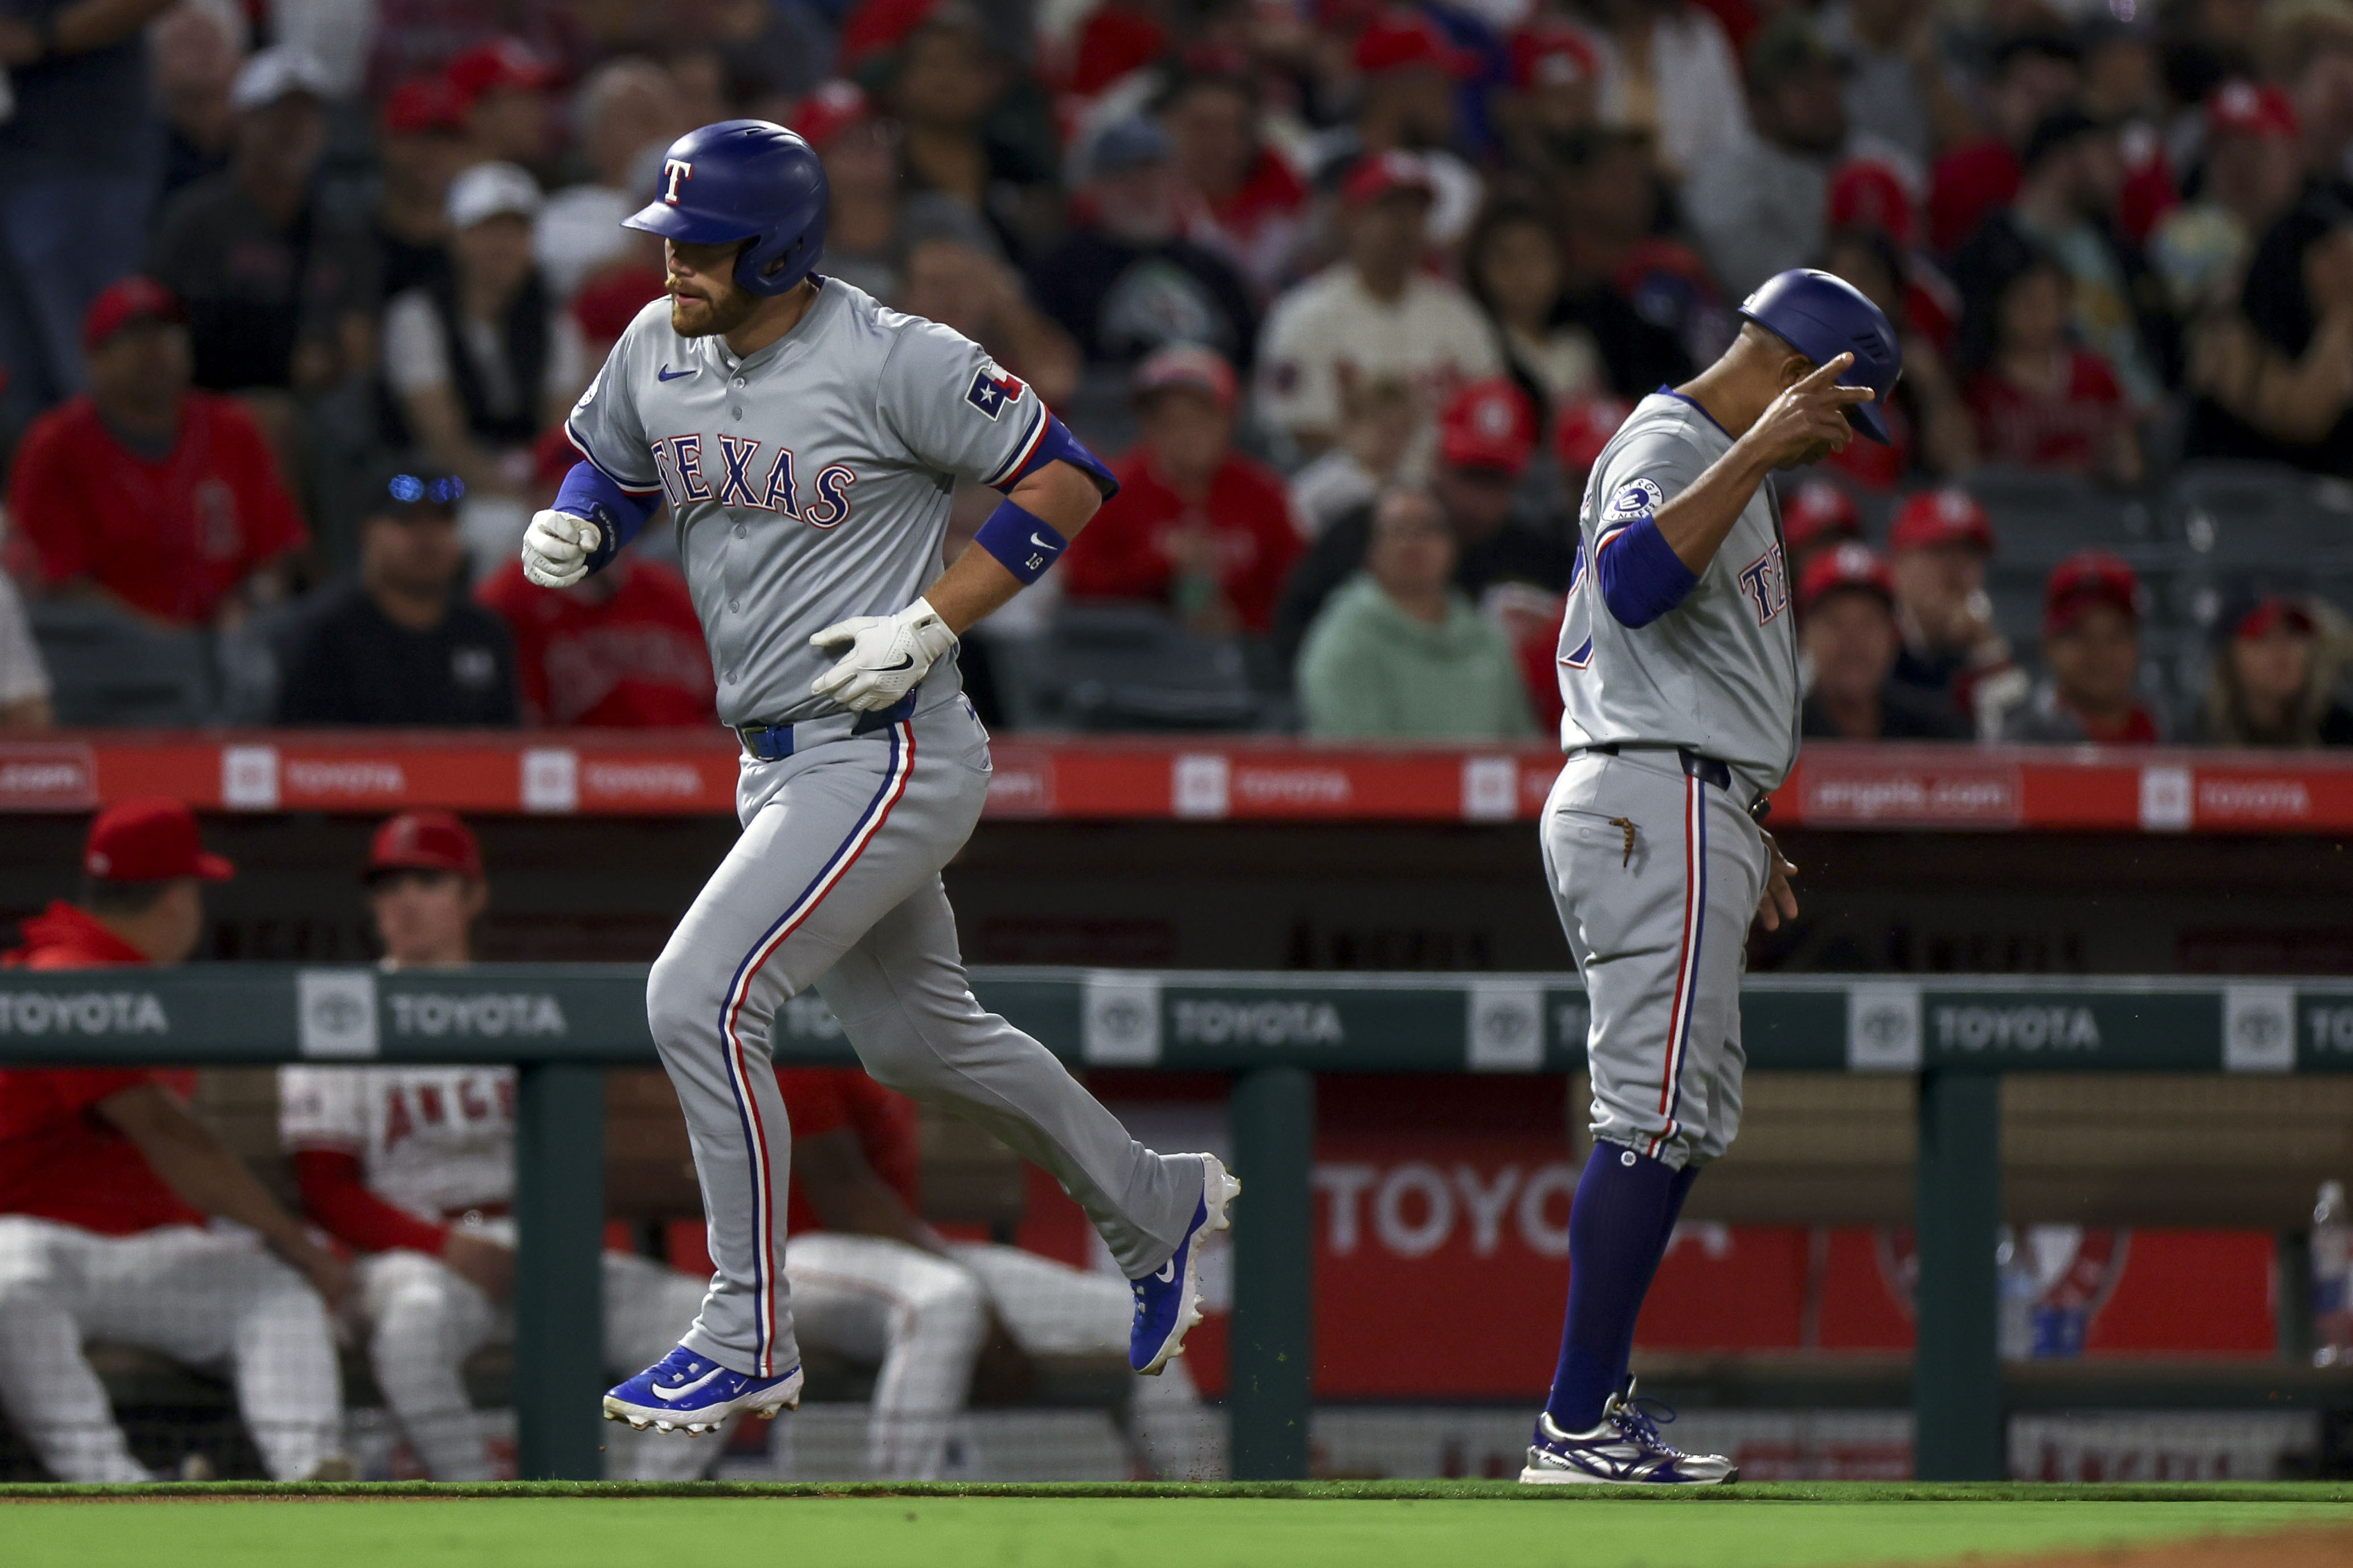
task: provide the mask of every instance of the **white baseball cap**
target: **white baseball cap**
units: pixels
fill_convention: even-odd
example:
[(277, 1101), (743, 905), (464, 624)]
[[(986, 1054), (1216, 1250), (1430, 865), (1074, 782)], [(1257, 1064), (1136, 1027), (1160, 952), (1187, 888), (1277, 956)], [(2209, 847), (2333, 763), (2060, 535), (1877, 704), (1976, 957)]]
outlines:
[(447, 199), (447, 216), (453, 228), (463, 229), (497, 216), (512, 215), (529, 220), (536, 217), (543, 202), (535, 179), (525, 170), (512, 163), (491, 162), (474, 165), (459, 174), (450, 184)]
[(231, 106), (241, 112), (263, 109), (298, 92), (323, 100), (333, 96), (334, 84), (327, 67), (306, 48), (283, 44), (257, 52), (244, 62), (230, 89)]

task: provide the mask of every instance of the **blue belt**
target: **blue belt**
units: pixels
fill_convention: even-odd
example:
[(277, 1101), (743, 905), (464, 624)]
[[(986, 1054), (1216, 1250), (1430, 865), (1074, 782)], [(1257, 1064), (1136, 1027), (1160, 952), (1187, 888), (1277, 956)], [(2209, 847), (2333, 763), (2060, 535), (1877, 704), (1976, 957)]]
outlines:
[[(771, 724), (752, 724), (735, 727), (735, 731), (747, 755), (755, 761), (773, 762), (785, 759), (795, 753), (795, 724), (788, 722)], [(878, 731), (913, 716), (918, 692), (913, 689), (889, 709), (860, 713), (849, 732), (854, 737)]]

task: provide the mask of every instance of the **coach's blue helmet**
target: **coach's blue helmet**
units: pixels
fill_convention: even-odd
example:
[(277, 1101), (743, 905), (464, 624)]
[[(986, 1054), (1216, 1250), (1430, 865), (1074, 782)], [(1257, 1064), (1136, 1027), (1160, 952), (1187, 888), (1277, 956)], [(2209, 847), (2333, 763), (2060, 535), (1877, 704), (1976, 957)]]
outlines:
[(1847, 405), (1846, 417), (1860, 432), (1883, 445), (1891, 441), (1884, 408), (1902, 372), (1902, 352), (1894, 329), (1882, 310), (1856, 288), (1827, 271), (1791, 268), (1765, 280), (1742, 304), (1738, 314), (1778, 336), (1820, 367), (1841, 353), (1852, 353), (1855, 363), (1841, 378), (1841, 384), (1868, 386), (1874, 394), (1873, 401)]
[(798, 134), (770, 121), (744, 119), (708, 124), (678, 139), (667, 151), (654, 200), (625, 221), (625, 226), (691, 245), (751, 240), (737, 261), (733, 280), (750, 294), (781, 295), (809, 274), (822, 256), (828, 197), (828, 180), (819, 157)]

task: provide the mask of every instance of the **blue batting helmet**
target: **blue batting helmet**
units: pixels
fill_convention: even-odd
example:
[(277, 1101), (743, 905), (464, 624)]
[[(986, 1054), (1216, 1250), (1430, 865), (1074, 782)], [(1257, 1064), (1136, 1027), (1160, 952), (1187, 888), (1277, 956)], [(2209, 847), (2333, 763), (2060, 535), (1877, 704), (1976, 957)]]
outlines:
[(679, 138), (667, 151), (655, 199), (625, 221), (625, 226), (692, 245), (749, 240), (734, 268), (733, 281), (750, 294), (780, 295), (808, 275), (822, 256), (828, 197), (828, 179), (818, 155), (795, 132), (770, 121), (744, 119), (709, 124)]
[(1852, 353), (1855, 361), (1841, 383), (1870, 387), (1875, 395), (1871, 402), (1851, 405), (1844, 410), (1850, 422), (1865, 436), (1883, 445), (1891, 440), (1883, 408), (1902, 371), (1902, 353), (1894, 329), (1879, 308), (1854, 287), (1827, 271), (1791, 268), (1765, 280), (1740, 307), (1739, 315), (1775, 334), (1819, 366), (1842, 353)]

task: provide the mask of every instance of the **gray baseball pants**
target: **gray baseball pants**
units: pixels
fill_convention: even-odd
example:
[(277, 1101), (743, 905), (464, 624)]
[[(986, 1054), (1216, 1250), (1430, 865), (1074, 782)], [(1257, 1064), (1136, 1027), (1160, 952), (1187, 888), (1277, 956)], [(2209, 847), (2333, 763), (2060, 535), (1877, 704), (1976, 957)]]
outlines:
[(1571, 756), (1548, 796), (1541, 833), (1546, 875), (1591, 1007), (1588, 1048), (1593, 1096), (1590, 1128), (1593, 1139), (1626, 1146), (1679, 1170), (1721, 1158), (1738, 1131), (1745, 1056), (1740, 1038), (1739, 994), (1746, 936), (1762, 892), (1767, 864), (1763, 835), (1740, 803), (1722, 787), (1685, 774), (1674, 750), (1628, 750), (1617, 755), (1584, 751)]
[(730, 1369), (766, 1378), (798, 1364), (784, 1266), (791, 1138), (770, 1057), (770, 1024), (783, 1002), (814, 984), (840, 1023), (869, 1074), (888, 1087), (964, 1115), (1055, 1176), (1089, 1215), (1127, 1276), (1145, 1276), (1171, 1257), (1202, 1195), (1198, 1158), (1160, 1155), (1134, 1141), (1040, 1044), (980, 1007), (969, 990), (940, 872), (978, 822), (990, 773), (986, 733), (959, 696), (895, 722), (852, 734), (849, 715), (796, 727), (794, 755), (743, 767), (737, 803), (744, 833), (677, 929), (649, 976), (648, 1006), (653, 1037), (684, 1110), (706, 1212), (714, 1279), (684, 1344)]

